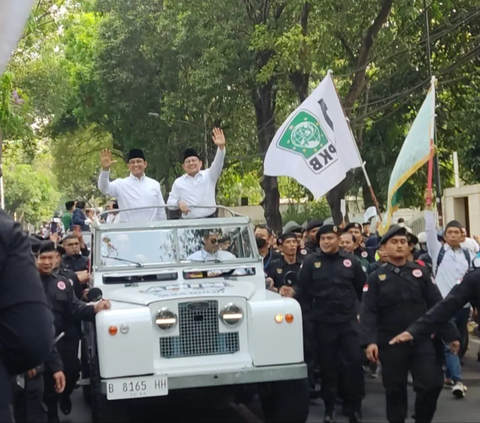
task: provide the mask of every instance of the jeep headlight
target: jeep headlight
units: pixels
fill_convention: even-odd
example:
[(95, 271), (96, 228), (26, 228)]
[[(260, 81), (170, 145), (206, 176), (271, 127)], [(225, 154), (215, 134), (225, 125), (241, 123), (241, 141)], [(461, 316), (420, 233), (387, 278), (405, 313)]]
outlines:
[(243, 320), (244, 314), (242, 309), (238, 306), (232, 303), (230, 303), (223, 307), (220, 313), (220, 318), (225, 324), (229, 326), (233, 326), (239, 323)]
[(176, 314), (171, 310), (167, 308), (161, 308), (157, 313), (155, 320), (155, 322), (160, 329), (167, 330), (172, 328), (176, 326), (178, 319)]

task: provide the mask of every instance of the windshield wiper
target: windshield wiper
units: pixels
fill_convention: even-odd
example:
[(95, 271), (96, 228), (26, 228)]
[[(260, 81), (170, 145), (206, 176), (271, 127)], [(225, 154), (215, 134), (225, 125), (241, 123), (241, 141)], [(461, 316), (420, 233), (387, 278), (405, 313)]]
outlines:
[(127, 263), (135, 264), (138, 267), (144, 267), (144, 263), (143, 265), (142, 263), (129, 260), (117, 257), (114, 257), (102, 255), (101, 257), (119, 261)]

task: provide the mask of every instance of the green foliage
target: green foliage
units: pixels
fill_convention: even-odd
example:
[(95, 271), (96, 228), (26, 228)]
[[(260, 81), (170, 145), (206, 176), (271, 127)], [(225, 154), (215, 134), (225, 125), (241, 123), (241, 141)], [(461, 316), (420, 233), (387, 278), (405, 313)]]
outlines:
[(51, 176), (44, 172), (35, 169), (34, 165), (27, 163), (7, 163), (3, 167), (4, 176), (5, 198), (5, 207), (6, 211), (13, 215), (15, 213), (18, 220), (26, 223), (35, 224), (51, 218), (58, 205), (60, 197), (60, 193), (56, 190)]
[(306, 221), (314, 219), (320, 219), (324, 220), (331, 216), (331, 214), (329, 206), (325, 199), (319, 199), (321, 200), (304, 203), (297, 204), (290, 204), (285, 212), (282, 213), (282, 218), (283, 222), (294, 221), (301, 225)]
[[(95, 200), (102, 196), (97, 187), (97, 182), (100, 169), (100, 153), (103, 148), (113, 149), (113, 145), (111, 136), (97, 126), (93, 125), (86, 128), (80, 128), (73, 132), (69, 132), (58, 136), (52, 144), (52, 153), (55, 158), (55, 162), (54, 171), (58, 181), (59, 188), (64, 195), (70, 199), (88, 201), (95, 204)], [(123, 177), (127, 175), (127, 169), (121, 152), (113, 151), (116, 156), (117, 163), (112, 166), (112, 177)]]

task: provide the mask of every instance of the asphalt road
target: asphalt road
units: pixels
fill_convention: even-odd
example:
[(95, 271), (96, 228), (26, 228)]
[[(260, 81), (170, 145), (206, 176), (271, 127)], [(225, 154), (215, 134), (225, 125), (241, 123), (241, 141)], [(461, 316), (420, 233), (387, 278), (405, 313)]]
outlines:
[[(438, 403), (438, 407), (434, 422), (473, 422), (478, 423), (480, 419), (480, 364), (477, 360), (477, 352), (480, 345), (480, 341), (476, 339), (471, 339), (470, 347), (464, 360), (463, 372), (464, 382), (468, 389), (466, 397), (460, 400), (455, 399), (450, 390), (445, 389), (442, 393)], [(184, 422), (199, 422), (260, 423), (259, 413), (255, 411), (255, 406), (250, 410), (243, 406), (234, 404), (226, 400), (212, 400), (193, 407), (185, 404), (169, 412), (168, 419), (169, 423)], [(367, 395), (363, 405), (363, 413), (365, 421), (370, 423), (385, 422), (385, 406), (384, 393), (380, 378), (375, 380), (367, 376)], [(64, 423), (91, 423), (89, 407), (84, 404), (80, 390), (76, 390), (72, 396), (73, 404), (72, 413), (68, 416), (63, 416), (60, 412), (60, 420)], [(320, 399), (311, 402), (310, 414), (308, 422), (323, 422), (324, 407)], [(156, 421), (157, 412), (143, 410), (146, 415), (137, 417), (145, 421)], [(409, 399), (410, 407), (413, 415), (414, 393), (410, 388)], [(338, 409), (337, 414), (337, 423), (348, 422)], [(165, 410), (161, 410), (163, 415)]]

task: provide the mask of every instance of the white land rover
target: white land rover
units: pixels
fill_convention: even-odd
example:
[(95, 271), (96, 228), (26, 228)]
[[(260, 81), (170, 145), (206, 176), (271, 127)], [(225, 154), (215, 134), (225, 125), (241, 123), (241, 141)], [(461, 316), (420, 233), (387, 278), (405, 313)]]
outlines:
[(298, 302), (265, 289), (264, 271), (249, 218), (231, 213), (233, 217), (189, 220), (169, 220), (160, 222), (100, 224), (94, 226), (92, 240), (92, 259), (93, 287), (90, 291), (90, 299), (103, 297), (111, 302), (111, 309), (97, 314), (95, 324), (84, 325), (84, 352), (88, 361), (90, 384), (87, 390), (90, 396), (93, 422), (124, 421), (128, 419), (125, 407), (153, 401), (168, 401), (180, 391), (221, 387), (224, 392), (245, 387), (258, 389), (266, 422), (305, 422), (308, 414), (309, 396), (306, 367), (303, 354), (302, 312)]

